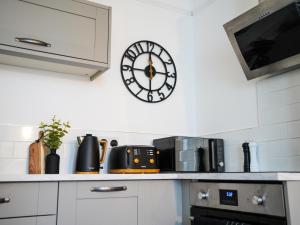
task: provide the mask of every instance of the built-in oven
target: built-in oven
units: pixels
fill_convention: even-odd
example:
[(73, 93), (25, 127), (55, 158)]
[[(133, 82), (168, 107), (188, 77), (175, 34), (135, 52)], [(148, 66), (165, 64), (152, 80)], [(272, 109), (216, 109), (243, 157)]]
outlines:
[(190, 200), (191, 206), (190, 217), (191, 225), (287, 225), (283, 188), (282, 184), (276, 183), (263, 183), (229, 183), (199, 182), (193, 182), (190, 186)]

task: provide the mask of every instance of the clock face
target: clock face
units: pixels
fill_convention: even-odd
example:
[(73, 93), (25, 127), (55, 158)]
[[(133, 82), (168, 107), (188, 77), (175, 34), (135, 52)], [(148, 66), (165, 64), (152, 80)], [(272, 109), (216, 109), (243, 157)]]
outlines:
[(160, 102), (168, 98), (172, 93), (176, 85), (177, 74), (175, 65), (173, 60), (169, 53), (164, 48), (158, 44), (150, 41), (140, 41), (129, 46), (122, 57), (121, 66), (121, 72), (123, 81), (127, 88), (134, 96), (143, 101), (151, 103), (155, 103)]

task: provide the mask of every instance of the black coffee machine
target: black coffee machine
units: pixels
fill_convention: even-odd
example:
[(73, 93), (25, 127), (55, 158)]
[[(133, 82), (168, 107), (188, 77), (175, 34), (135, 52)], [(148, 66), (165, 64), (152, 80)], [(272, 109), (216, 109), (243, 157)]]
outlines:
[(174, 136), (172, 137), (162, 138), (153, 140), (153, 144), (156, 148), (160, 150), (160, 162), (159, 167), (161, 172), (225, 172), (224, 153), (224, 145), (222, 139), (218, 139), (195, 137)]
[[(88, 134), (85, 136), (81, 137), (77, 137), (78, 142), (79, 146), (77, 154), (76, 167), (76, 173), (79, 174), (98, 174), (100, 169), (100, 165), (104, 162), (108, 143), (106, 139), (101, 139), (99, 142), (98, 137), (92, 135), (92, 134)], [(102, 148), (102, 152), (101, 157), (100, 159), (100, 151), (99, 144)]]

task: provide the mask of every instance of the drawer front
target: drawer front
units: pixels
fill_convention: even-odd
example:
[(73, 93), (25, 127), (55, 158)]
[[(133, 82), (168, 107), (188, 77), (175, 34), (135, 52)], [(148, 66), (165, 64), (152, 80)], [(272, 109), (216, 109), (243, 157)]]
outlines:
[[(30, 216), (38, 214), (37, 213), (38, 198), (39, 190), (39, 183), (6, 183), (4, 184), (0, 184), (0, 197), (3, 203), (0, 203), (0, 218), (16, 217), (25, 216)], [(5, 203), (3, 199), (7, 199)]]
[(138, 216), (137, 214), (138, 210), (137, 205), (138, 207), (138, 202), (137, 197), (131, 197), (129, 198), (116, 198), (94, 199), (87, 199), (77, 200), (76, 223), (78, 225), (97, 225), (101, 224), (106, 225), (137, 225), (137, 220)]
[(124, 197), (137, 196), (138, 194), (138, 187), (137, 182), (131, 181), (110, 181), (108, 182), (103, 181), (99, 182), (78, 182), (77, 185), (77, 199), (96, 198), (120, 197)]
[(36, 217), (28, 217), (26, 218), (21, 218), (5, 219), (0, 219), (0, 225), (36, 225)]
[(94, 19), (38, 5), (16, 0), (1, 0), (0, 5), (0, 44), (16, 47), (20, 49), (26, 49), (77, 58), (90, 60), (94, 60), (95, 32), (96, 20)]
[(0, 225), (56, 225), (56, 216), (45, 216), (41, 217), (32, 217), (20, 218), (4, 219), (0, 219)]

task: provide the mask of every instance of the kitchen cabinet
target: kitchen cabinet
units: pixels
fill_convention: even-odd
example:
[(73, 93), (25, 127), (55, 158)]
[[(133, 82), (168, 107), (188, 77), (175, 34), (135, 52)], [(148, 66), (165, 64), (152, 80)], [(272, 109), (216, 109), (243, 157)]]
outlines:
[(37, 182), (28, 182), (23, 183), (0, 183), (0, 225), (56, 225), (57, 198), (58, 194), (58, 182), (45, 182), (41, 183)]
[(61, 1), (33, 0), (21, 1), (19, 0), (2, 0), (0, 3), (0, 63), (36, 68), (65, 73), (69, 73), (89, 76), (92, 80), (102, 72), (109, 68), (110, 60), (110, 24), (111, 8), (96, 4), (91, 4), (87, 1), (59, 0)]
[(97, 225), (101, 224), (108, 225), (167, 225), (177, 225), (181, 224), (182, 205), (181, 194), (181, 181), (159, 180), (154, 181), (121, 181), (65, 182), (60, 182), (58, 206), (58, 225), (76, 224), (79, 225)]
[(64, 182), (60, 183), (60, 189), (58, 205), (58, 225), (74, 224), (81, 225), (96, 225), (100, 224), (111, 225), (137, 225), (138, 209), (138, 182), (132, 181), (121, 182), (117, 181), (106, 182), (102, 181), (100, 182)]
[(176, 181), (162, 180), (160, 181), (141, 181), (139, 184), (139, 218), (138, 225), (178, 225), (182, 223), (182, 218), (181, 181)]

